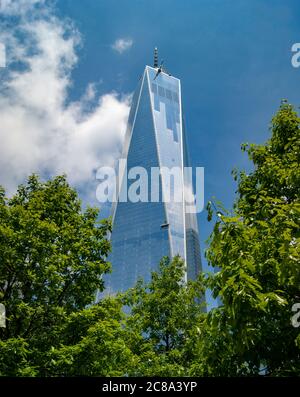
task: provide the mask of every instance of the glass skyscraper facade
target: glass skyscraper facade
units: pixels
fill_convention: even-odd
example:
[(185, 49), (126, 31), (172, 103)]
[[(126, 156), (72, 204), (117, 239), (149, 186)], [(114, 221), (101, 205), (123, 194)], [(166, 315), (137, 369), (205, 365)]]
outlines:
[[(112, 213), (113, 221), (113, 229), (111, 237), (112, 249), (109, 259), (112, 265), (112, 273), (105, 277), (106, 293), (113, 293), (126, 290), (134, 286), (138, 278), (143, 278), (146, 282), (150, 280), (151, 271), (158, 269), (159, 263), (163, 256), (173, 257), (178, 254), (184, 259), (187, 265), (186, 279), (194, 279), (201, 269), (201, 260), (196, 213), (185, 213), (185, 193), (187, 186), (183, 170), (185, 166), (189, 166), (186, 144), (185, 130), (182, 113), (180, 80), (155, 67), (146, 66), (133, 97), (128, 122), (122, 158), (127, 160), (127, 172), (134, 167), (143, 167), (149, 177), (147, 189), (149, 198), (148, 202), (121, 200), (119, 195), (113, 207)], [(168, 173), (160, 173), (155, 185), (151, 184), (151, 175), (154, 169), (163, 169), (172, 169), (176, 167), (180, 171), (175, 184)], [(126, 180), (127, 176), (124, 172), (123, 177), (119, 174), (121, 191), (130, 186), (130, 180)], [(164, 199), (169, 190), (170, 200)], [(151, 199), (151, 194), (155, 194), (155, 199)], [(173, 198), (177, 193), (177, 200)]]

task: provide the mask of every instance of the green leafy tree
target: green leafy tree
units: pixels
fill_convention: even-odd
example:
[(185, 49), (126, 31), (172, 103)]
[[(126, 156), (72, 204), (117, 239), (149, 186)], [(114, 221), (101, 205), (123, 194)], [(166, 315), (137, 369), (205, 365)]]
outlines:
[[(278, 112), (273, 119), (271, 127), (272, 135), (269, 141), (264, 145), (243, 145), (254, 165), (254, 170), (248, 174), (243, 172), (234, 174), (238, 182), (238, 195), (232, 215), (216, 206), (217, 218), (207, 252), (207, 261), (219, 271), (210, 278), (208, 284), (215, 296), (220, 298), (222, 305), (219, 309), (212, 311), (208, 317), (203, 342), (199, 347), (199, 352), (205, 359), (205, 366), (201, 360), (194, 367), (194, 374), (219, 375), (237, 375), (262, 374), (271, 376), (300, 374), (299, 330), (291, 325), (292, 305), (300, 300), (300, 119), (291, 105), (283, 101)], [(210, 218), (215, 211), (211, 202), (208, 206)]]
[[(28, 183), (19, 187), (17, 192), (11, 199), (7, 199), (2, 188), (0, 194), (0, 302), (6, 306), (7, 328), (0, 328), (0, 375), (46, 375), (63, 371), (73, 374), (78, 367), (78, 374), (84, 373), (78, 361), (72, 370), (66, 367), (62, 368), (61, 352), (68, 352), (73, 349), (65, 346), (76, 345), (74, 358), (79, 354), (78, 342), (87, 349), (99, 333), (103, 332), (102, 340), (107, 335), (107, 342), (116, 331), (114, 327), (120, 328), (120, 313), (114, 318), (111, 314), (114, 307), (115, 314), (118, 310), (113, 302), (97, 305), (89, 310), (87, 306), (94, 302), (96, 290), (103, 290), (101, 275), (109, 271), (110, 265), (105, 259), (111, 247), (106, 235), (110, 230), (110, 221), (97, 222), (98, 210), (89, 208), (82, 212), (80, 202), (75, 191), (70, 188), (64, 176), (60, 176), (43, 183), (34, 175), (28, 179)], [(109, 360), (110, 354), (108, 349), (105, 357)], [(80, 324), (87, 323), (80, 329), (76, 323)], [(111, 350), (117, 349), (122, 347), (114, 346)], [(105, 314), (106, 308), (110, 321)], [(67, 357), (72, 361), (69, 352)]]
[(120, 299), (111, 297), (102, 300), (97, 304), (83, 310), (74, 312), (69, 316), (60, 331), (60, 345), (57, 347), (52, 346), (48, 356), (48, 366), (50, 374), (58, 376), (123, 376), (127, 374), (129, 368), (134, 368), (136, 359), (130, 348), (126, 342), (127, 338), (124, 321), (125, 315), (122, 309), (122, 303)]
[(146, 284), (141, 281), (124, 296), (123, 301), (131, 309), (126, 324), (126, 331), (127, 343), (136, 358), (134, 367), (128, 371), (130, 375), (141, 376), (181, 376), (186, 375), (187, 369), (195, 356), (194, 345), (195, 333), (199, 336), (200, 328), (205, 316), (201, 302), (204, 292), (203, 281), (201, 277), (196, 281), (186, 283), (184, 279), (185, 267), (184, 262), (178, 256), (171, 261), (167, 258), (163, 258), (160, 264), (158, 272), (152, 272), (151, 281)]

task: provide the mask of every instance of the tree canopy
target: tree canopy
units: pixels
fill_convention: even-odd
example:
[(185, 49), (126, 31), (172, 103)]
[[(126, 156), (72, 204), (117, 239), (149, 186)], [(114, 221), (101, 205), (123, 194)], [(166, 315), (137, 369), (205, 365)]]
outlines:
[(182, 259), (177, 256), (171, 262), (167, 257), (162, 259), (157, 272), (152, 272), (151, 281), (146, 284), (141, 281), (137, 283), (136, 287), (128, 291), (123, 297), (123, 301), (131, 310), (126, 322), (127, 342), (136, 358), (136, 366), (130, 371), (130, 375), (141, 376), (185, 376), (188, 368), (195, 357), (195, 353), (193, 343), (195, 336), (199, 337), (202, 324), (205, 318), (203, 297), (204, 293), (203, 277), (201, 275), (197, 281), (184, 282), (185, 265)]
[[(221, 298), (222, 306), (209, 315), (209, 332), (211, 343), (207, 345), (206, 350), (223, 353), (217, 363), (212, 356), (210, 366), (212, 373), (224, 375), (247, 374), (287, 375), (300, 373), (299, 330), (291, 325), (292, 305), (300, 300), (300, 136), (300, 119), (291, 105), (283, 101), (278, 112), (272, 120), (271, 128), (272, 136), (265, 145), (243, 145), (242, 149), (247, 152), (254, 166), (254, 170), (250, 174), (233, 172), (238, 182), (238, 196), (232, 213), (226, 213), (220, 208), (216, 208), (218, 214), (207, 252), (207, 261), (219, 271), (207, 282), (216, 297)], [(210, 202), (208, 209), (211, 217), (213, 208)]]
[(95, 291), (104, 289), (100, 275), (109, 271), (110, 267), (105, 259), (111, 247), (106, 236), (111, 227), (108, 221), (97, 222), (98, 211), (91, 208), (81, 211), (81, 204), (75, 191), (68, 186), (65, 176), (55, 178), (44, 183), (40, 181), (36, 175), (32, 175), (26, 184), (19, 187), (17, 192), (11, 199), (7, 199), (2, 188), (0, 194), (0, 301), (6, 307), (7, 324), (6, 328), (0, 328), (0, 374), (13, 375), (36, 374), (48, 374), (47, 353), (51, 348), (60, 345), (61, 329), (78, 313), (94, 302)]

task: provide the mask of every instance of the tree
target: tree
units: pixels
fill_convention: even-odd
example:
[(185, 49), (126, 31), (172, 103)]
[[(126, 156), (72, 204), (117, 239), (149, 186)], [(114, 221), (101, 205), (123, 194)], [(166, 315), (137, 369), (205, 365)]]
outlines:
[(48, 362), (49, 374), (59, 376), (123, 376), (128, 373), (128, 368), (135, 368), (135, 358), (126, 342), (125, 315), (122, 309), (122, 303), (119, 298), (107, 297), (91, 307), (78, 311), (72, 313), (60, 330), (60, 345), (57, 347), (52, 346), (51, 350), (48, 354)]
[[(194, 373), (217, 375), (262, 374), (270, 376), (300, 374), (300, 345), (299, 330), (291, 325), (292, 305), (300, 300), (300, 119), (291, 105), (283, 101), (278, 112), (273, 119), (271, 127), (272, 135), (269, 141), (264, 145), (243, 145), (254, 165), (254, 170), (248, 175), (243, 172), (234, 174), (238, 182), (238, 195), (232, 214), (216, 207), (217, 218), (206, 255), (210, 265), (217, 267), (217, 273), (209, 279), (208, 285), (221, 300), (223, 306), (209, 314), (201, 353), (206, 359), (206, 366), (195, 364)], [(210, 218), (214, 209), (211, 202), (208, 206)]]
[(128, 291), (123, 298), (123, 302), (129, 307), (130, 311), (126, 324), (127, 343), (132, 352), (136, 356), (135, 365), (129, 372), (130, 375), (141, 376), (181, 376), (186, 375), (187, 369), (195, 356), (193, 342), (195, 335), (199, 336), (199, 328), (206, 317), (200, 302), (204, 293), (203, 281), (201, 277), (196, 281), (184, 282), (185, 264), (178, 256), (170, 261), (166, 256), (160, 263), (158, 272), (152, 272), (151, 281), (145, 284), (142, 280), (138, 282), (135, 288)]
[[(0, 328), (0, 375), (49, 375), (54, 367), (51, 354), (58, 355), (62, 344), (70, 345), (75, 337), (70, 328), (80, 317), (105, 321), (104, 309), (109, 307), (106, 303), (87, 310), (87, 306), (94, 302), (96, 290), (103, 290), (101, 275), (109, 271), (110, 265), (105, 259), (111, 247), (106, 235), (110, 230), (110, 222), (106, 220), (97, 222), (98, 213), (96, 209), (88, 208), (82, 213), (80, 202), (75, 191), (70, 188), (64, 176), (59, 176), (42, 184), (36, 175), (32, 175), (26, 184), (19, 187), (17, 192), (11, 199), (7, 199), (2, 188), (0, 194), (0, 302), (5, 305), (7, 318), (7, 328)], [(85, 327), (76, 337), (82, 336)], [(112, 304), (106, 314), (111, 313)]]

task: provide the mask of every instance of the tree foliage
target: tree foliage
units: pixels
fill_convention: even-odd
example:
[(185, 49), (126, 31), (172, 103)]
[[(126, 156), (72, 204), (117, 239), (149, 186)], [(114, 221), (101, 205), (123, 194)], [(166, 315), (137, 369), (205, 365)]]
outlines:
[[(243, 145), (254, 165), (254, 170), (249, 174), (242, 172), (234, 175), (238, 180), (238, 197), (232, 214), (220, 212), (211, 237), (207, 257), (210, 264), (218, 269), (216, 275), (210, 278), (208, 285), (212, 288), (215, 296), (221, 298), (222, 306), (210, 314), (208, 334), (210, 342), (205, 348), (209, 360), (208, 373), (224, 375), (249, 374), (287, 375), (300, 373), (300, 351), (296, 341), (300, 331), (291, 325), (292, 305), (300, 300), (300, 125), (300, 120), (291, 105), (283, 101), (278, 112), (273, 119), (271, 127), (272, 135), (266, 145)], [(214, 356), (216, 352), (219, 357), (217, 361)]]
[(0, 328), (0, 374), (13, 375), (35, 374), (44, 375), (48, 373), (48, 354), (50, 349), (59, 347), (61, 340), (61, 332), (76, 314), (80, 314), (95, 299), (95, 291), (104, 289), (100, 275), (109, 271), (109, 265), (105, 259), (111, 247), (106, 237), (110, 227), (109, 221), (97, 222), (98, 211), (89, 207), (82, 213), (80, 202), (75, 191), (68, 186), (65, 177), (57, 177), (43, 184), (34, 174), (28, 180), (27, 184), (19, 187), (17, 193), (10, 199), (5, 198), (5, 191), (1, 188), (0, 201), (0, 301), (6, 306), (7, 328)]
[(167, 257), (162, 259), (157, 272), (152, 272), (151, 280), (147, 285), (141, 281), (123, 297), (123, 301), (131, 310), (126, 322), (126, 328), (129, 346), (136, 357), (135, 366), (130, 372), (131, 375), (140, 376), (184, 376), (189, 365), (195, 357), (193, 343), (194, 334), (199, 334), (199, 328), (206, 317), (203, 311), (204, 307), (201, 301), (203, 299), (204, 289), (202, 277), (195, 281), (184, 282), (185, 265), (181, 258), (175, 257), (171, 262)]

